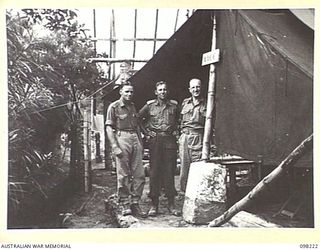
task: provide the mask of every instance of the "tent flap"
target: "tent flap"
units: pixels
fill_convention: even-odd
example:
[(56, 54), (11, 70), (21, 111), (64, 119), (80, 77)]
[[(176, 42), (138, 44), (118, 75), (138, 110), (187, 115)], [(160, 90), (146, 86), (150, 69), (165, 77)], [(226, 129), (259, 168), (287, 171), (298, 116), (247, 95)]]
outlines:
[[(312, 133), (312, 121), (313, 87), (312, 78), (295, 64), (300, 64), (306, 67), (313, 64), (312, 56), (306, 64), (301, 63), (306, 58), (299, 58), (290, 54), (294, 48), (284, 49), (288, 45), (283, 45), (274, 32), (269, 34), (264, 22), (273, 17), (268, 12), (248, 10), (239, 12), (221, 11), (219, 18), (218, 47), (222, 52), (222, 59), (217, 67), (216, 100), (216, 143), (220, 153), (230, 153), (237, 154), (250, 159), (257, 160), (260, 155), (267, 164), (278, 164), (303, 140)], [(300, 44), (291, 37), (287, 38), (294, 40), (290, 43), (301, 46), (300, 50), (312, 51), (313, 43), (305, 39), (305, 44)], [(290, 22), (287, 26), (283, 23), (277, 23), (277, 27), (282, 27), (281, 36), (288, 35), (294, 24)], [(281, 16), (282, 20), (288, 14), (284, 12)], [(302, 28), (297, 23), (298, 31)], [(280, 44), (275, 46), (275, 41)], [(304, 39), (299, 38), (299, 42)]]

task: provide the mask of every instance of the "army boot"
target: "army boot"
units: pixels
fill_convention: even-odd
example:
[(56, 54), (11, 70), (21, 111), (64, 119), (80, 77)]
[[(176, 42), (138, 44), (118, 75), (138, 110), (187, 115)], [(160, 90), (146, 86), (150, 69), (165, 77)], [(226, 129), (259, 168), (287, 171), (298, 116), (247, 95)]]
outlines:
[(138, 203), (133, 203), (132, 205), (131, 203), (130, 209), (131, 207), (132, 215), (134, 216), (142, 218), (146, 218), (147, 216), (147, 214), (143, 211), (141, 209)]
[(130, 204), (128, 203), (120, 202), (119, 205), (120, 212), (122, 216), (131, 215), (132, 213), (130, 206)]
[(152, 198), (151, 205), (150, 210), (149, 208), (148, 216), (153, 217), (155, 217), (158, 213), (158, 209), (159, 199), (158, 197), (156, 198)]
[(181, 216), (181, 211), (180, 211), (175, 207), (174, 198), (175, 197), (169, 197), (168, 200), (168, 210), (171, 215), (177, 216)]

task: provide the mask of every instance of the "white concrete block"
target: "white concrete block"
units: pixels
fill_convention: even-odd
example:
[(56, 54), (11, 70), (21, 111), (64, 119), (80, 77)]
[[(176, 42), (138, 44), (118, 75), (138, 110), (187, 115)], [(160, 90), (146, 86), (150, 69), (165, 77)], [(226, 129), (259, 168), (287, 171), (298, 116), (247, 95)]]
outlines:
[(222, 214), (226, 209), (226, 203), (227, 199), (226, 192), (226, 181), (227, 171), (225, 166), (215, 163), (195, 162), (191, 164), (190, 168), (183, 209), (183, 218), (186, 222), (194, 224), (206, 224)]

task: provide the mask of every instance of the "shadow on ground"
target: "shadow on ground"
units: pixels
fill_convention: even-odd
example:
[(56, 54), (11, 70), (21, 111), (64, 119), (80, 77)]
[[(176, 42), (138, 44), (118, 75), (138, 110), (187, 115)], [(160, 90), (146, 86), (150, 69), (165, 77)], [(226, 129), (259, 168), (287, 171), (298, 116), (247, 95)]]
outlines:
[[(112, 195), (116, 193), (116, 176), (109, 171), (105, 171), (103, 163), (94, 165), (92, 180), (92, 190), (88, 193), (77, 193), (72, 197), (61, 207), (60, 214), (55, 222), (54, 227), (59, 228), (115, 228), (119, 227), (118, 223), (112, 212), (105, 209), (105, 200)], [(195, 225), (189, 224), (182, 220), (182, 217), (177, 217), (169, 214), (167, 207), (167, 200), (163, 195), (160, 199), (159, 210), (159, 215), (155, 217), (149, 217), (145, 219), (139, 219), (139, 222), (132, 227), (157, 228), (178, 228), (191, 227), (195, 228), (204, 227), (208, 225)], [(289, 219), (285, 217), (273, 217), (272, 215), (278, 211), (283, 203), (260, 207), (256, 206), (251, 208), (250, 212), (255, 214), (267, 221), (279, 225), (279, 227), (294, 227), (298, 228), (311, 227), (310, 221), (306, 220), (304, 216), (293, 219)], [(141, 200), (141, 208), (147, 212), (150, 206), (150, 200), (147, 195), (149, 188), (149, 178), (147, 177), (142, 199)], [(181, 210), (183, 205), (183, 200), (179, 200), (176, 196), (176, 205)], [(233, 223), (226, 223), (222, 227), (238, 227)], [(178, 178), (176, 175), (176, 186)]]

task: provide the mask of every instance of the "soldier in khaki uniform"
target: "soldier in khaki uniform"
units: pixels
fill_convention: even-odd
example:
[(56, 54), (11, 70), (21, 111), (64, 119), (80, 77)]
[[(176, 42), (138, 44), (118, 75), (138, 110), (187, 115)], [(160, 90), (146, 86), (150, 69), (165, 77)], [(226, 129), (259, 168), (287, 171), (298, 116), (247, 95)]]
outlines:
[(181, 162), (180, 181), (180, 195), (184, 195), (186, 188), (189, 170), (191, 162), (199, 161), (201, 158), (203, 139), (206, 111), (206, 103), (205, 99), (201, 95), (201, 80), (197, 79), (191, 79), (189, 83), (189, 90), (191, 97), (184, 99), (181, 106), (180, 117), (180, 125), (181, 135), (179, 139), (179, 153)]
[(138, 204), (142, 194), (145, 182), (145, 176), (142, 161), (143, 148), (139, 130), (137, 113), (134, 105), (132, 101), (133, 87), (128, 81), (126, 84), (121, 86), (120, 93), (120, 99), (110, 104), (107, 112), (106, 125), (107, 134), (111, 144), (114, 153), (116, 157), (117, 185), (119, 204), (122, 210), (122, 215), (128, 215), (132, 214), (139, 217), (147, 217), (146, 213), (142, 212)]
[(157, 99), (148, 101), (145, 105), (139, 112), (139, 116), (143, 121), (145, 133), (149, 141), (150, 161), (150, 195), (152, 202), (151, 207), (148, 213), (149, 216), (156, 216), (158, 212), (158, 208), (161, 186), (163, 185), (166, 196), (168, 200), (168, 207), (169, 213), (179, 217), (180, 213), (175, 207), (174, 200), (176, 192), (174, 184), (174, 171), (176, 167), (177, 153), (177, 146), (176, 139), (178, 123), (178, 112), (177, 101), (167, 99), (168, 91), (166, 82), (162, 81), (156, 83), (155, 95), (157, 96)]

